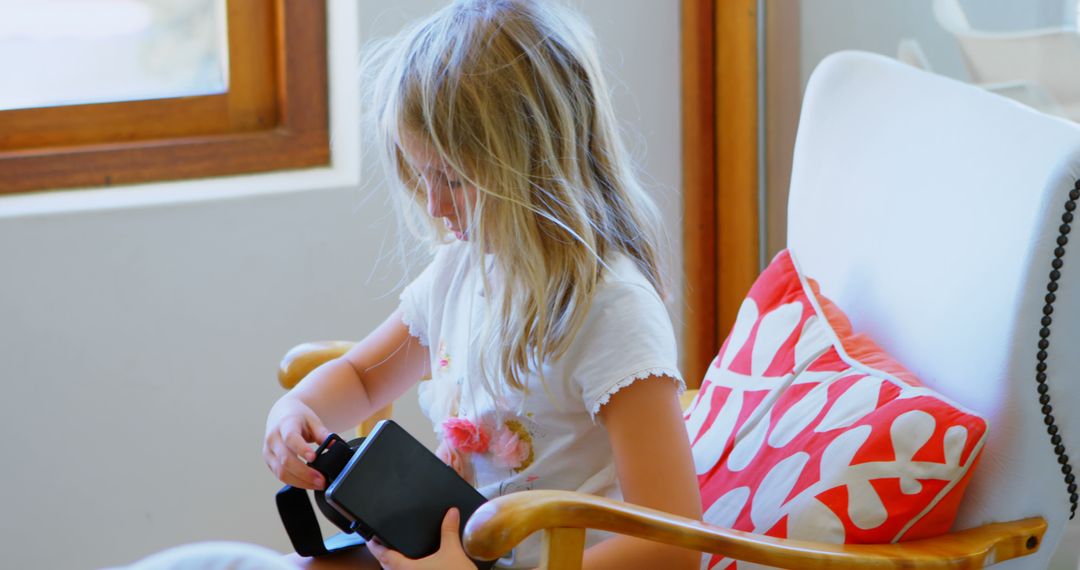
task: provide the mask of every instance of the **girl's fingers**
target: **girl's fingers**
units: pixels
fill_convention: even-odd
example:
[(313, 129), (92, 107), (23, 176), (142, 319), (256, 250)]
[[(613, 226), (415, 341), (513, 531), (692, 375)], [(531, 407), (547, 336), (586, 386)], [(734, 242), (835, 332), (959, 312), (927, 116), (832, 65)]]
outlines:
[(373, 554), (384, 570), (401, 570), (407, 567), (410, 561), (401, 554), (388, 548), (375, 540), (367, 542), (368, 549)]
[(454, 545), (458, 548), (462, 548), (460, 544), (459, 530), (460, 524), (460, 514), (457, 508), (452, 508), (447, 511), (441, 526), (442, 541), (441, 546)]
[(283, 445), (278, 449), (277, 457), (280, 467), (277, 473), (278, 477), (287, 484), (308, 489), (319, 490), (325, 488), (325, 482), (323, 477), (320, 473), (303, 462), (288, 448)]
[(264, 458), (271, 469), (282, 482), (297, 487), (315, 490), (325, 489), (326, 485), (325, 478), (317, 471), (305, 464), (315, 460), (315, 450), (309, 445), (313, 442), (322, 442), (330, 433), (316, 417), (295, 415), (283, 419), (267, 438), (264, 444)]
[(308, 424), (308, 433), (312, 438), (312, 443), (322, 443), (332, 433), (317, 419), (313, 418), (309, 418), (307, 422)]
[(290, 460), (284, 467), (282, 481), (295, 487), (299, 487), (312, 490), (324, 490), (326, 486), (324, 477), (317, 471), (296, 460)]
[(290, 431), (284, 435), (284, 443), (292, 455), (302, 457), (307, 462), (311, 462), (315, 457), (315, 453), (301, 435), (295, 431)]

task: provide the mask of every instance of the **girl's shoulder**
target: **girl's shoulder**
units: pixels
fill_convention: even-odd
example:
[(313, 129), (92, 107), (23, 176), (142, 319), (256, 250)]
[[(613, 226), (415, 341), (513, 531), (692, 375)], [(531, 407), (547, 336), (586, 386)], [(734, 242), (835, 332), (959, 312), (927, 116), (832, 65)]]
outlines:
[(642, 301), (649, 302), (655, 302), (660, 308), (664, 308), (664, 301), (654, 286), (630, 257), (622, 253), (618, 253), (611, 256), (606, 262), (599, 286), (594, 295), (593, 303), (603, 303), (621, 299), (627, 296), (642, 297)]
[(469, 248), (465, 242), (456, 240), (449, 242), (437, 244), (433, 250), (432, 265), (455, 266), (464, 262), (469, 256)]
[(463, 242), (440, 243), (434, 246), (430, 260), (423, 272), (445, 279), (448, 276), (459, 273), (464, 269), (469, 258), (469, 249)]
[(598, 287), (593, 296), (583, 329), (608, 336), (619, 336), (619, 329), (629, 330), (643, 327), (649, 330), (666, 329), (671, 328), (670, 314), (664, 300), (653, 285), (632, 259), (625, 255), (616, 255), (607, 260), (605, 269)]
[(458, 282), (467, 268), (465, 261), (467, 257), (467, 250), (458, 243), (437, 244), (431, 253), (431, 258), (423, 269), (404, 289), (402, 293), (402, 300), (409, 299), (420, 306), (426, 306), (426, 301), (435, 301), (445, 296), (454, 283)]

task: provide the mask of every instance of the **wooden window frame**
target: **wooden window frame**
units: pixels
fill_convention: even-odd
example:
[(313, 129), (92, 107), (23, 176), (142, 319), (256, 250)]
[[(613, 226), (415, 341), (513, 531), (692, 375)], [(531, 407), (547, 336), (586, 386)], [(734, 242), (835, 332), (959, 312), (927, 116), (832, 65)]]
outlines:
[(0, 111), (0, 194), (75, 187), (96, 187), (155, 181), (206, 177), (328, 165), (330, 160), (326, 39), (326, 4), (320, 0), (228, 0), (229, 90), (223, 94), (150, 100)]
[(758, 0), (682, 0), (681, 9), (684, 237), (685, 282), (684, 297), (686, 310), (683, 340), (684, 372), (690, 387), (697, 387), (734, 321), (742, 301), (760, 270), (758, 196)]

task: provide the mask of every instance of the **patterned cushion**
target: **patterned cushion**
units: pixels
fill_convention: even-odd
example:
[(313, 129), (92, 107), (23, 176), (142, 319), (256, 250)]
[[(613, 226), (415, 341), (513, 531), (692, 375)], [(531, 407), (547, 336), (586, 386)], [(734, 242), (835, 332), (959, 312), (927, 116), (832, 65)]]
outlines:
[[(702, 495), (705, 522), (771, 536), (842, 543), (884, 543), (928, 537), (948, 531), (985, 441), (987, 426), (985, 420), (928, 389), (870, 339), (854, 333), (844, 314), (820, 294), (816, 283), (800, 275), (791, 254), (782, 251), (758, 279), (740, 308), (736, 323), (706, 375), (698, 395), (685, 415)], [(710, 568), (732, 568), (736, 563), (718, 556), (707, 556), (703, 562)]]

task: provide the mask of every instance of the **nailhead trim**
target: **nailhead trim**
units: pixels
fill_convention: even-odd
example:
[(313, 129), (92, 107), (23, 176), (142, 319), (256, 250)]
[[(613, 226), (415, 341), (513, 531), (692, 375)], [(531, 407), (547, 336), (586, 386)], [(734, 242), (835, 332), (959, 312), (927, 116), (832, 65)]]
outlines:
[(1052, 413), (1053, 409), (1048, 391), (1046, 370), (1053, 311), (1053, 304), (1056, 300), (1056, 293), (1064, 264), (1065, 245), (1067, 245), (1074, 211), (1080, 198), (1080, 179), (1070, 192), (1064, 206), (1065, 211), (1061, 218), (1062, 223), (1059, 227), (1059, 235), (1056, 241), (1058, 247), (1054, 248), (1054, 258), (1051, 263), (1051, 270), (1048, 275), (1047, 291), (1039, 333), (1036, 370), (1035, 378), (1039, 395), (1039, 401), (1048, 433), (1063, 474), (1070, 503), (1070, 520), (1075, 517), (1080, 497), (1077, 492), (1077, 487), (1064, 443)]

